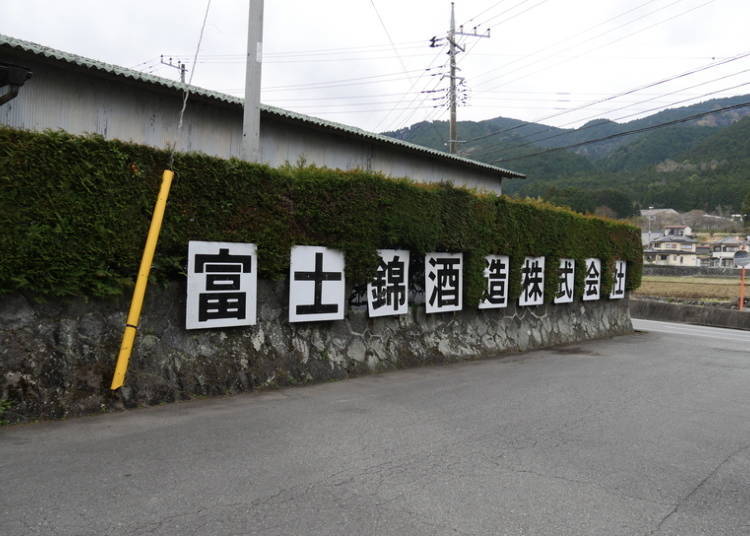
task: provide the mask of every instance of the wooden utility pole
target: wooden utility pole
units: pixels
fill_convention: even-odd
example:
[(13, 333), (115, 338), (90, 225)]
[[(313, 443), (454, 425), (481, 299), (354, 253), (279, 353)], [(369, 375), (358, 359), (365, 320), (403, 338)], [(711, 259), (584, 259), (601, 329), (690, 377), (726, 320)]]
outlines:
[(249, 0), (248, 45), (247, 43), (246, 76), (241, 157), (245, 161), (260, 162), (260, 145), (259, 141), (260, 129), (260, 101), (261, 83), (263, 16), (264, 0)]

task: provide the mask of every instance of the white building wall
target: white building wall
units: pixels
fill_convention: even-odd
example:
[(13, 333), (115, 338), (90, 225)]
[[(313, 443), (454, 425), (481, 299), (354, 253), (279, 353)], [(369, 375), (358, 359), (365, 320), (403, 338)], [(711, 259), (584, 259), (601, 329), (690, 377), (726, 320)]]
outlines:
[[(182, 95), (172, 89), (93, 72), (84, 68), (24, 57), (16, 61), (32, 69), (33, 77), (22, 87), (18, 97), (0, 107), (0, 124), (30, 130), (61, 129), (74, 134), (96, 133), (110, 139), (118, 139), (165, 149), (174, 142), (178, 151), (197, 151), (222, 158), (239, 157), (242, 131), (242, 110), (239, 104), (221, 102), (198, 95), (190, 96), (179, 138), (177, 134), (178, 113), (182, 103)], [(261, 117), (261, 161), (275, 167), (285, 163), (296, 164), (300, 159), (322, 166), (346, 170), (357, 169), (378, 171), (392, 177), (407, 177), (419, 182), (449, 181), (455, 184), (500, 193), (501, 178), (495, 173), (453, 163), (425, 154), (356, 137), (297, 121), (289, 121), (263, 111)]]

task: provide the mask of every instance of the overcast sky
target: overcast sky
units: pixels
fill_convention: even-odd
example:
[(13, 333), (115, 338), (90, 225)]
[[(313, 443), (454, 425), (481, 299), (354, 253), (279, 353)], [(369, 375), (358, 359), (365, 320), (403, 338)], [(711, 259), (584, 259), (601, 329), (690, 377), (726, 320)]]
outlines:
[[(750, 19), (749, 0), (456, 0), (456, 20), (468, 33), (475, 24), (480, 34), (491, 28), (490, 38), (460, 38), (468, 52), (459, 56), (460, 75), (465, 77), (466, 104), (459, 108), (459, 120), (478, 120), (502, 116), (561, 126), (577, 126), (598, 116), (624, 121), (668, 107), (681, 106), (717, 97), (750, 93), (750, 55), (604, 102), (598, 101), (750, 52), (747, 24)], [(446, 0), (277, 0), (265, 2), (262, 102), (370, 130), (382, 131), (406, 126), (421, 120), (447, 119), (442, 90), (448, 85), (441, 77), (447, 62), (446, 48), (429, 48), (431, 36), (444, 37), (449, 26), (450, 2)], [(191, 65), (207, 1), (203, 0), (0, 0), (0, 33), (115, 64), (178, 80), (179, 72), (159, 63), (159, 55), (178, 57)], [(193, 84), (243, 96), (248, 0), (213, 0)]]

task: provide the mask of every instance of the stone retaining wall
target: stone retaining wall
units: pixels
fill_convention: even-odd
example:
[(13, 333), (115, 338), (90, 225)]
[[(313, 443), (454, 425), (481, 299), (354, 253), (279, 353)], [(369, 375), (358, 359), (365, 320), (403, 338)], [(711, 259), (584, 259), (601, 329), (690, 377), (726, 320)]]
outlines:
[(286, 282), (258, 282), (258, 326), (217, 330), (184, 330), (185, 287), (177, 284), (165, 289), (149, 289), (142, 320), (125, 386), (114, 394), (109, 387), (128, 306), (128, 297), (110, 301), (61, 300), (37, 302), (21, 295), (0, 296), (0, 400), (10, 400), (12, 407), (2, 418), (12, 422), (77, 415), (159, 403), (205, 395), (219, 395), (272, 386), (298, 384), (344, 378), (373, 371), (479, 358), (632, 332), (627, 300), (602, 301), (485, 311), (466, 310), (458, 313), (426, 315), (423, 305), (414, 305), (406, 316), (369, 319), (365, 307), (350, 308), (344, 321), (301, 324), (288, 324)]

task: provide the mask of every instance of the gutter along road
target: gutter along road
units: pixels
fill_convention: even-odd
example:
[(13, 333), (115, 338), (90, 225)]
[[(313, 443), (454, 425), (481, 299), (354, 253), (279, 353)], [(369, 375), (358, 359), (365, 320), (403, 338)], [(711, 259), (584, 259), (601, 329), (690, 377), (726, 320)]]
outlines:
[(67, 421), (0, 428), (0, 533), (5, 536), (58, 535), (387, 535), (634, 535), (747, 535), (750, 527), (750, 333), (636, 320), (633, 335), (482, 361), (393, 372), (334, 383), (186, 403)]

